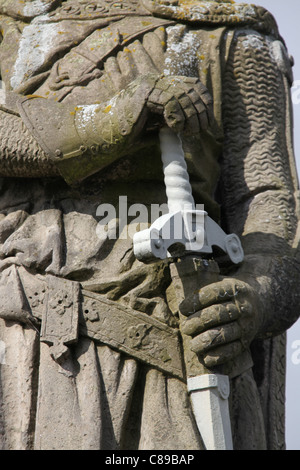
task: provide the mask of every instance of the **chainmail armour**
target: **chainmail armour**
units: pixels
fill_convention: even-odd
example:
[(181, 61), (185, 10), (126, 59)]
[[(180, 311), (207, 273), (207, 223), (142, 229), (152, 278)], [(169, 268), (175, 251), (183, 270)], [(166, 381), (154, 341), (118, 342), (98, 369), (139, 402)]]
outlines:
[(12, 177), (29, 177), (52, 176), (59, 175), (58, 171), (28, 130), (20, 117), (14, 114), (10, 114), (0, 109), (0, 131), (1, 135), (0, 158), (1, 175)]
[[(214, 95), (215, 77), (222, 85), (221, 97), (215, 100), (216, 117), (220, 116), (217, 131), (206, 143), (191, 140), (186, 153), (191, 180), (197, 203), (213, 199), (221, 168), (221, 180), (217, 194), (225, 230), (242, 236), (247, 259), (253, 258), (258, 266), (266, 262), (271, 280), (265, 295), (272, 298), (272, 325), (266, 325), (266, 333), (280, 333), (296, 319), (298, 286), (294, 284), (293, 275), (298, 270), (291, 251), (296, 232), (295, 197), (297, 184), (287, 159), (292, 157), (288, 133), (290, 125), (287, 98), (287, 78), (276, 61), (276, 49), (279, 37), (274, 19), (263, 8), (226, 2), (172, 2), (145, 0), (139, 6), (144, 14), (165, 18), (169, 23), (139, 34), (121, 46), (123, 37), (117, 36), (118, 48), (110, 50), (98, 66), (89, 68), (93, 50), (84, 56), (88, 67), (84, 76), (77, 77), (73, 61), (76, 47), (83, 47), (97, 30), (94, 23), (86, 35), (80, 30), (79, 44), (58, 43), (62, 36), (56, 34), (57, 56), (48, 59), (34, 72), (20, 68), (29, 78), (11, 88), (12, 73), (5, 80), (12, 93), (27, 95), (31, 93), (69, 105), (88, 104), (106, 102), (142, 73), (167, 73), (206, 77), (208, 90)], [(115, 187), (134, 195), (131, 202), (145, 202), (149, 186), (160, 197), (164, 190), (159, 155), (144, 155), (138, 160), (125, 159), (82, 183), (78, 191), (68, 188), (43, 150), (23, 123), (17, 108), (7, 110), (4, 105), (0, 110), (0, 174), (5, 177), (2, 186), (0, 232), (2, 269), (16, 262), (21, 275), (50, 273), (57, 280), (80, 283), (84, 288), (156, 318), (174, 328), (178, 324), (165, 299), (171, 280), (166, 266), (137, 266), (130, 243), (123, 240), (106, 240), (100, 243), (96, 236), (95, 214), (98, 203), (111, 201), (105, 193), (116, 198)], [(130, 357), (87, 338), (82, 338), (74, 347), (74, 358), (68, 364), (69, 370), (59, 370), (49, 354), (48, 346), (40, 343), (35, 331), (17, 322), (9, 329), (1, 319), (0, 326), (1, 337), (14, 346), (23, 369), (20, 375), (17, 363), (14, 369), (1, 371), (0, 400), (9, 404), (6, 416), (0, 405), (0, 447), (32, 449), (50, 446), (103, 449), (132, 448), (202, 448), (189, 407), (185, 384), (154, 369), (149, 370)], [(284, 335), (275, 338), (255, 340), (253, 346), (254, 372), (244, 374), (232, 380), (234, 448), (284, 449)], [(0, 13), (8, 31), (0, 47), (9, 49), (20, 41), (22, 28), (37, 26), (35, 15), (46, 15), (45, 21), (57, 25), (71, 18), (76, 22), (85, 14), (81, 25), (87, 25), (91, 17), (105, 28), (109, 27), (105, 20), (113, 2), (77, 2), (73, 1), (38, 3), (35, 12), (30, 2), (0, 2)], [(210, 46), (218, 35), (222, 39), (212, 52), (211, 68), (204, 68), (205, 58), (201, 47)], [(129, 10), (121, 12), (128, 18), (136, 11), (138, 2), (122, 2)], [(50, 378), (57, 386), (54, 394), (42, 387)], [(3, 59), (2, 72), (12, 69), (10, 54)], [(220, 51), (226, 58), (212, 79), (213, 67), (220, 59)], [(20, 403), (18, 392), (26, 382), (26, 403)], [(73, 426), (73, 436), (61, 434), (71, 421)], [(113, 13), (112, 24), (122, 20), (119, 9)], [(150, 406), (153, 393), (157, 399), (157, 410)], [(73, 400), (64, 401), (64, 389)], [(72, 74), (68, 75), (68, 65), (73, 64)], [(39, 248), (43, 229), (43, 251)], [(91, 395), (84, 395), (89, 387)], [(284, 120), (281, 109), (286, 109)], [(283, 318), (289, 310), (289, 319)], [(54, 422), (62, 424), (55, 429)]]
[[(242, 31), (236, 34), (235, 41), (227, 64), (224, 82), (223, 108), (225, 140), (222, 167), (224, 190), (223, 197), (225, 212), (229, 230), (233, 227), (247, 234), (257, 231), (256, 219), (262, 220), (261, 233), (275, 233), (286, 242), (293, 242), (295, 234), (294, 229), (296, 221), (295, 213), (294, 189), (291, 183), (291, 174), (285, 158), (288, 147), (286, 131), (287, 118), (282, 120), (282, 110), (286, 108), (286, 97), (283, 93), (283, 76), (276, 63), (272, 51), (272, 40), (254, 31), (246, 33)], [(264, 246), (265, 250), (273, 252), (276, 246)], [(252, 249), (253, 253), (257, 252), (257, 240)]]
[[(235, 33), (224, 76), (223, 100), (224, 150), (221, 161), (223, 209), (229, 232), (232, 228), (245, 237), (245, 247), (247, 256), (265, 256), (269, 253), (281, 255), (286, 246), (293, 243), (295, 236), (296, 219), (295, 210), (295, 189), (291, 173), (286, 157), (289, 153), (289, 112), (282, 120), (282, 110), (288, 108), (288, 99), (282, 92), (286, 78), (279, 69), (274, 56), (272, 39), (255, 31), (242, 31)], [(269, 448), (284, 448), (284, 425), (285, 421), (284, 406), (285, 401), (284, 380), (286, 339), (284, 335), (256, 344), (255, 361), (258, 365), (256, 373), (262, 400)], [(273, 264), (269, 269), (273, 271), (275, 280), (273, 285), (274, 299), (274, 312), (276, 309), (275, 303), (282, 299), (280, 283), (283, 273), (280, 267), (280, 263), (275, 256)], [(286, 279), (286, 285), (290, 285), (291, 291), (297, 288), (291, 280)], [(265, 365), (263, 381), (261, 379), (262, 361)], [(257, 233), (257, 220), (260, 220), (261, 233)], [(258, 252), (258, 242), (260, 238), (261, 255)], [(281, 313), (284, 315), (284, 301)], [(267, 366), (269, 360), (274, 366)], [(291, 273), (296, 268), (291, 266)], [(250, 236), (255, 232), (255, 238)], [(269, 393), (264, 393), (269, 387)]]

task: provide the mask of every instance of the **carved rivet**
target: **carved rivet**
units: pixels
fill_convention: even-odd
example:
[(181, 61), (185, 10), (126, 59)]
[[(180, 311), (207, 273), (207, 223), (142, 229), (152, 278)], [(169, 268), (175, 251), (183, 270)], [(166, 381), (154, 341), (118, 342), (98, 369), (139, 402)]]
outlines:
[(62, 151), (59, 149), (58, 148), (55, 152), (56, 157), (61, 157), (62, 155)]
[(83, 152), (87, 151), (86, 150), (86, 147), (82, 145), (80, 147), (80, 151)]
[(239, 248), (237, 244), (235, 243), (233, 243), (231, 247), (233, 253), (236, 254), (238, 252)]
[(156, 239), (154, 243), (156, 248), (159, 249), (163, 246), (163, 241), (160, 239)]

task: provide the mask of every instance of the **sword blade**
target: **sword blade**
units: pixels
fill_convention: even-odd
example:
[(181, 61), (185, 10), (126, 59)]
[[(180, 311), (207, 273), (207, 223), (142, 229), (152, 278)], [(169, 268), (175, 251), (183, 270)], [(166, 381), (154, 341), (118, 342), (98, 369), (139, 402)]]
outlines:
[[(228, 400), (230, 391), (229, 378), (226, 376), (212, 373), (203, 375), (189, 375), (190, 366), (192, 361), (194, 368), (196, 359), (191, 359), (191, 351), (184, 351), (188, 376), (187, 383), (194, 415), (198, 429), (207, 450), (232, 450), (232, 439)], [(168, 205), (169, 212), (182, 211), (195, 208), (195, 205), (189, 180), (188, 172), (180, 137), (168, 128), (162, 128), (159, 134)], [(187, 350), (189, 341), (183, 341), (184, 347)], [(189, 290), (183, 285), (181, 289), (185, 292)], [(203, 370), (203, 366), (199, 364), (199, 370)], [(184, 279), (180, 280), (184, 285)], [(174, 274), (178, 270), (173, 270)]]

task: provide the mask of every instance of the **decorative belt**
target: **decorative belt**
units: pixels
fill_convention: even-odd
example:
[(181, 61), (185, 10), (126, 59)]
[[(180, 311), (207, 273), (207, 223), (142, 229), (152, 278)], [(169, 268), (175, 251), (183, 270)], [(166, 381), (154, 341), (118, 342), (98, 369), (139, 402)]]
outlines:
[[(49, 275), (32, 275), (23, 268), (11, 266), (9, 275), (10, 283), (17, 284), (21, 283), (33, 316), (41, 321), (41, 341), (49, 344), (51, 356), (58, 362), (62, 360), (68, 352), (68, 346), (77, 342), (79, 336), (87, 337), (100, 342), (179, 379), (184, 381), (184, 370), (182, 363), (181, 343), (178, 331), (143, 313), (132, 309), (110, 300), (99, 294), (81, 289), (80, 283)], [(12, 285), (8, 289), (15, 289)]]

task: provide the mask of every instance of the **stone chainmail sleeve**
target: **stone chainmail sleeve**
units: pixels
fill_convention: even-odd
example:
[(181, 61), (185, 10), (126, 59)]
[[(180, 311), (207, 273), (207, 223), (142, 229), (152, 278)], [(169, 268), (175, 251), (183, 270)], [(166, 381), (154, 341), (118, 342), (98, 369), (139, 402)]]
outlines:
[(30, 177), (53, 176), (59, 175), (58, 171), (54, 165), (28, 130), (25, 125), (19, 114), (3, 106), (0, 106), (0, 133), (1, 137), (0, 144), (0, 177)]
[(295, 257), (297, 222), (297, 180), (292, 147), (290, 103), (288, 89), (292, 82), (291, 66), (285, 48), (281, 42), (254, 31), (239, 30), (235, 35), (226, 67), (223, 85), (223, 100), (224, 150), (222, 160), (222, 203), (224, 219), (229, 232), (235, 232), (242, 237), (246, 257), (245, 272), (257, 278), (261, 276), (263, 289), (269, 284), (270, 315), (266, 314), (265, 333), (279, 332), (290, 326), (298, 318), (297, 297), (298, 286), (293, 284), (293, 274), (297, 268)]

